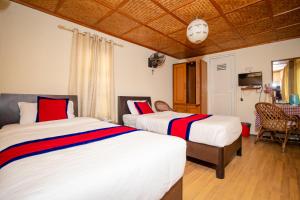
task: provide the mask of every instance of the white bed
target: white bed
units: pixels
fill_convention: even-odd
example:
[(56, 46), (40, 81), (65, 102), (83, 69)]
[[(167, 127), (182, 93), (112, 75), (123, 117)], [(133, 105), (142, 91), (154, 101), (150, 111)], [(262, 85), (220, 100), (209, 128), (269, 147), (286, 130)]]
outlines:
[[(235, 140), (239, 138), (242, 130), (240, 119), (238, 117), (230, 116), (226, 116), (214, 115), (209, 118), (197, 121), (192, 124), (190, 131), (190, 135), (189, 140), (193, 142), (219, 147), (223, 147), (232, 144)], [(148, 131), (149, 131), (161, 134), (167, 134), (168, 125), (171, 120), (175, 118), (184, 117), (191, 115), (192, 114), (174, 112), (170, 111), (166, 111), (164, 112), (159, 112), (147, 114), (140, 115), (136, 114), (127, 114), (123, 115), (123, 120), (125, 125)]]
[[(28, 199), (32, 200), (77, 199), (117, 199), (126, 199), (130, 200), (137, 199), (159, 199), (183, 176), (186, 156), (186, 145), (185, 141), (179, 138), (164, 136), (143, 131), (137, 131), (131, 133), (83, 145), (29, 157), (12, 162), (0, 169), (0, 199)], [(116, 125), (89, 118), (76, 118), (72, 119), (62, 120), (38, 123), (34, 125), (17, 125), (7, 126), (0, 130), (0, 151), (14, 144), (26, 141), (95, 129), (116, 126)]]

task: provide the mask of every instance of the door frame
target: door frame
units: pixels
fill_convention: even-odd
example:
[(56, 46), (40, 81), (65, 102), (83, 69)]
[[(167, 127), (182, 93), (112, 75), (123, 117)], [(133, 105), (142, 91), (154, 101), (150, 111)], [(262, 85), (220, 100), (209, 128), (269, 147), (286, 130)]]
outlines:
[(229, 57), (233, 57), (233, 67), (231, 76), (232, 80), (232, 90), (233, 94), (232, 101), (232, 115), (236, 115), (237, 105), (237, 83), (236, 64), (236, 54), (232, 53), (231, 54), (221, 55), (220, 55), (209, 57), (205, 60), (208, 60), (208, 82), (207, 80), (208, 86), (207, 84), (208, 90), (208, 113), (211, 113), (212, 109), (212, 105), (211, 103), (213, 99), (213, 87), (211, 83), (212, 83), (213, 79), (213, 73), (212, 61), (216, 59), (224, 58)]

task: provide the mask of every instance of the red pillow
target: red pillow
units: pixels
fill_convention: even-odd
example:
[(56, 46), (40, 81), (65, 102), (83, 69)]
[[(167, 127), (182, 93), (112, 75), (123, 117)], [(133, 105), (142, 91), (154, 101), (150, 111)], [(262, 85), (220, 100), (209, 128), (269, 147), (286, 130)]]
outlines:
[(66, 119), (68, 118), (67, 112), (68, 104), (69, 99), (53, 99), (45, 97), (38, 97), (37, 103), (38, 109), (37, 116), (37, 120), (35, 121), (39, 122), (55, 120)]
[(154, 113), (152, 109), (149, 105), (148, 102), (134, 102), (134, 104), (137, 109), (140, 115), (141, 114)]

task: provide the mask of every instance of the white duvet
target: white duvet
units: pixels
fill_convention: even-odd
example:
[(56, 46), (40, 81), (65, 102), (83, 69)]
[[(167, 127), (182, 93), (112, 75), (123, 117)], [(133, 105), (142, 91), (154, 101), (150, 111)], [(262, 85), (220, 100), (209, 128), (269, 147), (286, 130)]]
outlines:
[[(137, 131), (131, 133), (83, 145), (29, 157), (12, 162), (0, 169), (0, 199), (50, 200), (61, 199), (108, 200), (113, 199), (117, 200), (124, 199), (132, 200), (137, 199), (160, 199), (170, 188), (175, 183), (183, 176), (185, 163), (186, 145), (182, 139), (155, 134), (144, 131)], [(95, 129), (115, 126), (115, 125), (89, 118), (76, 118), (74, 119), (62, 120), (38, 123), (34, 125), (11, 126), (0, 130), (0, 151), (14, 144), (26, 141)]]
[[(194, 122), (191, 127), (189, 140), (195, 142), (214, 146), (221, 147), (232, 144), (241, 134), (242, 129), (240, 120), (238, 117), (230, 116), (226, 116), (214, 115), (208, 118)], [(123, 118), (125, 125), (148, 131), (154, 132), (162, 134), (167, 134), (168, 126), (170, 121), (175, 118), (186, 117), (192, 114), (174, 112), (170, 111), (166, 111), (164, 112), (159, 112), (141, 115), (131, 115), (133, 114), (124, 115)]]

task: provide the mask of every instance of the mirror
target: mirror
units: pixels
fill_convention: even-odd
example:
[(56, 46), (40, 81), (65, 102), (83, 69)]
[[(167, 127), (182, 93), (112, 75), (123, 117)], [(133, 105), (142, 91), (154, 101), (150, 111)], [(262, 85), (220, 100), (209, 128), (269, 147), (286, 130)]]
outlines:
[(293, 58), (289, 59), (286, 59), (282, 60), (272, 61), (272, 87), (275, 92), (274, 93), (275, 97), (275, 102), (278, 103), (289, 103), (289, 99), (290, 95), (295, 94), (300, 95), (300, 58)]

